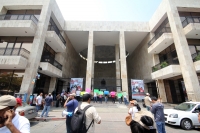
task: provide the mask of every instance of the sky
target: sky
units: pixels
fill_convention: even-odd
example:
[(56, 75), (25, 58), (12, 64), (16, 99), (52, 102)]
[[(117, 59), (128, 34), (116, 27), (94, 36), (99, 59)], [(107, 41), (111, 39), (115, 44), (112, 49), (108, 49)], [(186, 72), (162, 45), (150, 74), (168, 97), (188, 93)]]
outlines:
[(76, 21), (149, 21), (152, 16), (160, 4), (162, 0), (56, 0), (65, 20)]

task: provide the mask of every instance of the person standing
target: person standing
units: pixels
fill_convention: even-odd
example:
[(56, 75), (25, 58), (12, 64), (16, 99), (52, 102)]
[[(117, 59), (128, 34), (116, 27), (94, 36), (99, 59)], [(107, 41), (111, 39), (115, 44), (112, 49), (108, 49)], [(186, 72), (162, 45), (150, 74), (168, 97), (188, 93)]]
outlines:
[(130, 100), (130, 107), (128, 113), (129, 114), (133, 117), (131, 118), (134, 119), (134, 114), (139, 111), (141, 111), (141, 109), (136, 100), (132, 100), (131, 102)]
[(44, 117), (43, 116), (45, 112), (45, 117), (44, 121), (46, 121), (46, 119), (50, 110), (51, 104), (53, 107), (53, 96), (52, 98), (51, 93), (49, 93), (47, 97), (46, 95), (45, 101), (44, 99), (45, 102), (43, 110), (40, 116), (40, 117)]
[(80, 97), (81, 91), (78, 89), (76, 92), (76, 98), (78, 102), (80, 101)]
[[(87, 133), (94, 133), (95, 131), (95, 126), (94, 122), (89, 128), (89, 126), (94, 119), (94, 121), (95, 123), (100, 124), (101, 122), (101, 118), (98, 114), (95, 108), (95, 107), (92, 106), (90, 107), (85, 111), (86, 121), (86, 129), (88, 129)], [(89, 94), (84, 94), (82, 97), (83, 102), (82, 103), (80, 106), (81, 109), (83, 109), (87, 106), (90, 105), (91, 99), (91, 95)], [(75, 110), (75, 113), (78, 109), (77, 107)]]
[(42, 98), (43, 94), (44, 93), (39, 93), (41, 94), (37, 96), (36, 99), (36, 111), (38, 112), (39, 111), (42, 104), (42, 102), (43, 96)]
[(122, 98), (121, 100), (122, 96), (120, 93), (122, 92), (118, 93), (117, 94), (118, 101), (121, 105), (122, 103)]
[(157, 98), (155, 97), (150, 98), (152, 99), (152, 103), (153, 103), (151, 110), (151, 111), (154, 115), (154, 117), (157, 128), (158, 133), (166, 133), (165, 129), (165, 125), (164, 110), (164, 105), (162, 103), (158, 102), (157, 103)]
[(150, 97), (150, 94), (148, 93), (146, 93), (146, 95), (144, 99), (144, 104), (145, 102), (146, 108), (149, 112), (151, 108), (151, 101), (152, 101)]
[(61, 97), (59, 93), (56, 97), (56, 107), (59, 107), (59, 104), (61, 100)]
[(125, 106), (126, 105), (128, 105), (128, 103), (127, 96), (128, 98), (126, 91), (123, 91), (123, 97)]
[[(78, 106), (78, 102), (75, 98), (76, 94), (75, 93), (71, 93), (73, 94), (69, 94), (71, 95), (69, 96), (64, 104), (64, 109), (66, 107), (67, 108), (67, 112), (72, 112), (72, 116), (73, 115), (74, 111)], [(67, 133), (71, 133), (71, 118), (73, 117), (68, 115), (66, 117), (66, 123)]]
[(94, 92), (94, 97), (93, 95), (94, 101), (95, 102), (97, 103), (97, 94), (98, 93)]

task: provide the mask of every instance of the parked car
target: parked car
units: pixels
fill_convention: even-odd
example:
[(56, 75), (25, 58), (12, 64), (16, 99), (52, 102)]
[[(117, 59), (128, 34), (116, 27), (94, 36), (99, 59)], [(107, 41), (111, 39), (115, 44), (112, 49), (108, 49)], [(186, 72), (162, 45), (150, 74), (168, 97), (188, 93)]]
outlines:
[[(36, 107), (35, 106), (31, 106), (24, 102), (23, 102), (22, 106), (18, 107), (17, 106), (16, 112), (18, 112), (21, 116), (25, 116), (27, 119), (31, 119), (37, 117), (38, 113), (36, 110)], [(26, 94), (20, 93), (15, 93), (15, 95), (13, 95), (17, 98), (21, 98), (23, 100), (21, 101), (26, 101)]]
[(198, 120), (198, 114), (200, 110), (200, 102), (184, 102), (174, 107), (174, 109), (164, 109), (165, 121), (165, 123), (172, 125), (181, 126), (183, 129), (188, 130), (192, 129), (193, 127), (197, 128), (200, 127), (200, 124)]
[(19, 106), (16, 110), (17, 113), (18, 111), (21, 116), (25, 116), (27, 119), (31, 119), (37, 117), (38, 114), (36, 110), (35, 106), (31, 106), (27, 104), (25, 105), (24, 105), (20, 107)]

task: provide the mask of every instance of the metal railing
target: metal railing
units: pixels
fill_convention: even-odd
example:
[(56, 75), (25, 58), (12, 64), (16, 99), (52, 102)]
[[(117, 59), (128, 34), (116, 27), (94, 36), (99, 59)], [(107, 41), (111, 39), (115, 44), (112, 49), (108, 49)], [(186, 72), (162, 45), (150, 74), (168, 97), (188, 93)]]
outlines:
[(49, 56), (44, 56), (41, 58), (41, 62), (47, 62), (51, 64), (61, 70), (62, 70), (62, 65), (53, 58)]
[(160, 63), (152, 67), (152, 72), (154, 72), (161, 69), (166, 67), (170, 65), (175, 65), (179, 64), (179, 63), (178, 59), (174, 60), (167, 60)]
[(187, 26), (188, 24), (193, 23), (200, 23), (200, 17), (186, 17), (184, 21), (182, 22), (183, 28)]
[(162, 28), (149, 42), (148, 43), (148, 47), (149, 47), (161, 36), (162, 36), (163, 33), (171, 33), (171, 28), (170, 27), (166, 27)]
[(21, 56), (27, 59), (29, 58), (30, 52), (27, 50), (23, 48), (0, 48), (0, 55), (3, 56), (1, 55), (6, 56)]
[(64, 45), (66, 45), (66, 41), (65, 40), (58, 29), (54, 26), (53, 25), (49, 25), (48, 27), (48, 31), (55, 31), (59, 38), (60, 38)]
[(13, 14), (9, 15), (11, 14), (7, 14), (5, 15), (0, 15), (0, 20), (31, 20), (36, 24), (38, 23), (38, 19), (34, 16), (36, 15), (11, 15)]

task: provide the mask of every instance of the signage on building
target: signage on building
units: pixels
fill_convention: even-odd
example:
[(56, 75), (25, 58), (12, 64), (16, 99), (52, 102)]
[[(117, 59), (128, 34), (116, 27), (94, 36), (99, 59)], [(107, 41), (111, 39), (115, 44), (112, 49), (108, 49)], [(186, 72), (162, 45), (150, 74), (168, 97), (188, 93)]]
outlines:
[(138, 99), (139, 100), (144, 99), (145, 95), (144, 88), (144, 84), (143, 80), (133, 79), (131, 79), (131, 85), (132, 95), (132, 99)]
[(71, 78), (70, 85), (70, 92), (73, 93), (77, 90), (78, 90), (82, 91), (83, 87), (83, 78)]

